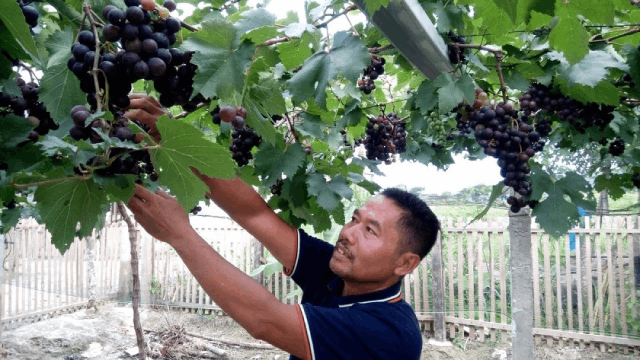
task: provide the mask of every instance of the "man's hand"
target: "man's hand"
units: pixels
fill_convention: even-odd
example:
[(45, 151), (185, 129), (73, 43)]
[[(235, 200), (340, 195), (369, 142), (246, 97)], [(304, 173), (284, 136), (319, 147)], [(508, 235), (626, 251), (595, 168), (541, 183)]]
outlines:
[(191, 233), (195, 233), (190, 224), (188, 216), (176, 199), (168, 195), (160, 189), (154, 194), (149, 191), (140, 185), (136, 185), (135, 194), (130, 200), (128, 206), (130, 210), (134, 213), (135, 220), (151, 235), (155, 238), (161, 241), (166, 242), (173, 246), (172, 242), (185, 238)]
[(156, 142), (161, 142), (161, 136), (156, 126), (158, 118), (162, 115), (167, 115), (171, 116), (171, 113), (167, 110), (153, 97), (141, 94), (132, 94), (130, 97), (130, 106), (126, 108), (125, 116), (132, 120), (136, 120), (150, 127), (149, 134)]

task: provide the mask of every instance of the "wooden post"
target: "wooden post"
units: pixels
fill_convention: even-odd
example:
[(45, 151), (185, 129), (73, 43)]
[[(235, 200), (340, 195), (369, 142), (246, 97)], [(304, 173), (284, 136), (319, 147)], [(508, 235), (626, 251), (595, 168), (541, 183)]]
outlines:
[(509, 212), (510, 253), (512, 312), (512, 336), (512, 355), (514, 359), (534, 359), (533, 336), (532, 332), (533, 326), (533, 288), (532, 269), (531, 222), (530, 209), (524, 208), (517, 213)]
[[(4, 350), (5, 346), (1, 339), (3, 339), (2, 334), (3, 328), (2, 321), (5, 308), (4, 300), (5, 294), (5, 287), (3, 279), (3, 272), (4, 268), (3, 264), (0, 264), (0, 356), (4, 355)], [(4, 250), (5, 246), (4, 235), (0, 232), (0, 259), (4, 259)]]
[(445, 313), (445, 288), (444, 267), (442, 255), (442, 233), (439, 231), (436, 243), (434, 245), (431, 251), (432, 270), (433, 278), (433, 297), (434, 319), (434, 337), (436, 341), (442, 342), (446, 342)]

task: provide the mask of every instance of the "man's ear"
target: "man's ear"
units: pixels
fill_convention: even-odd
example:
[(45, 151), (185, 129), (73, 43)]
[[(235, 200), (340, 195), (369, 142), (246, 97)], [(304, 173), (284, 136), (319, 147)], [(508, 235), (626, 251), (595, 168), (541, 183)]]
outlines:
[(419, 266), (421, 260), (419, 256), (412, 252), (408, 251), (401, 255), (400, 255), (396, 262), (396, 267), (394, 271), (394, 274), (401, 277), (406, 275), (412, 273), (415, 268)]

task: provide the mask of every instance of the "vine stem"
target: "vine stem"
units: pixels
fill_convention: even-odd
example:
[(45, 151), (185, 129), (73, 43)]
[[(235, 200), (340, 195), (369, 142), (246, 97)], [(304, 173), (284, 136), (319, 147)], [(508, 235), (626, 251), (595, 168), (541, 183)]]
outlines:
[(316, 28), (321, 28), (325, 27), (331, 22), (343, 15), (345, 15), (349, 12), (353, 10), (357, 10), (357, 6), (353, 4), (352, 4), (348, 6), (345, 9), (339, 13), (334, 15), (328, 20), (318, 25), (316, 25)]
[(390, 49), (393, 49), (393, 45), (386, 45), (386, 46), (370, 48), (369, 47), (368, 52), (371, 54), (377, 54)]
[(50, 179), (38, 182), (23, 184), (10, 183), (9, 186), (18, 189), (23, 189), (53, 184), (66, 181), (78, 180), (79, 181), (85, 181), (91, 178), (92, 176), (75, 175), (75, 176), (62, 178)]
[(596, 41), (595, 37), (600, 36), (601, 36), (601, 34), (597, 34), (592, 37), (589, 41), (590, 44), (597, 43), (605, 43), (610, 44), (612, 40), (626, 36), (631, 35), (635, 33), (640, 32), (640, 26), (637, 26), (630, 29), (623, 33), (609, 38), (597, 39)]
[(139, 301), (140, 283), (138, 271), (137, 239), (137, 233), (134, 222), (131, 219), (126, 210), (125, 204), (119, 201), (118, 208), (123, 219), (127, 224), (131, 249), (131, 263), (133, 283), (132, 303), (134, 319), (134, 327), (139, 351), (138, 356), (138, 360), (146, 360), (146, 355), (145, 342), (139, 315)]
[(82, 20), (79, 27), (74, 43), (75, 41), (77, 44), (79, 37), (79, 35), (83, 28), (87, 17), (86, 13), (84, 13), (83, 16)]
[(506, 85), (505, 85), (503, 73), (501, 65), (502, 59), (503, 59), (504, 53), (500, 51), (495, 53), (495, 57), (497, 62), (496, 66), (501, 86), (501, 90), (503, 94), (503, 100), (505, 104), (508, 101)]
[(22, 61), (19, 61), (19, 65), (23, 68), (28, 71), (29, 74), (32, 82), (35, 80), (39, 80), (39, 79), (36, 75), (31, 66), (26, 63)]
[(95, 54), (92, 73), (94, 81), (95, 91), (95, 96), (97, 104), (97, 112), (102, 111), (102, 104), (100, 96), (98, 74), (98, 67), (100, 52), (100, 43), (95, 20), (93, 17), (92, 12), (90, 5), (86, 4), (83, 6), (83, 10), (86, 15), (89, 19), (91, 27), (93, 31), (95, 39)]

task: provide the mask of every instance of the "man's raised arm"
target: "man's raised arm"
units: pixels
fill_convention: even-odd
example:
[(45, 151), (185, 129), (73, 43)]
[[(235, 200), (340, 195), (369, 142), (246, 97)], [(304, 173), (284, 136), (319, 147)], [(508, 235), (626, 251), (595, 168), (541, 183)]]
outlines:
[(295, 263), (297, 248), (297, 229), (289, 225), (277, 215), (254, 189), (237, 177), (233, 180), (213, 178), (201, 174), (195, 169), (194, 173), (200, 177), (210, 190), (207, 196), (213, 201), (235, 221), (265, 246), (285, 268), (292, 269)]

